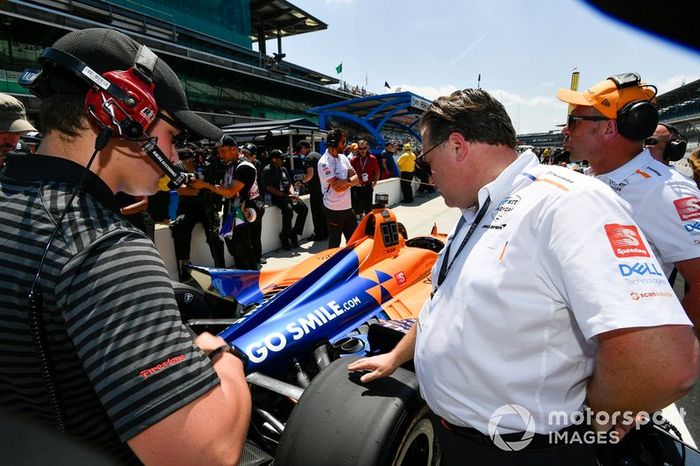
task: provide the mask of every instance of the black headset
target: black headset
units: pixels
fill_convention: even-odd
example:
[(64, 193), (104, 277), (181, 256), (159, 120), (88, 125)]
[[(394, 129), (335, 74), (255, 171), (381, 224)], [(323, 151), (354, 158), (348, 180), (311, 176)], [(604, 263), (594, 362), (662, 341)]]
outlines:
[(329, 147), (336, 148), (338, 145), (341, 138), (344, 133), (341, 129), (336, 128), (332, 130), (327, 134), (326, 145)]
[(627, 104), (617, 112), (616, 118), (617, 122), (618, 132), (626, 138), (636, 141), (642, 140), (652, 135), (657, 127), (658, 121), (658, 111), (652, 101), (656, 95), (657, 91), (656, 87), (651, 85), (643, 84), (639, 75), (635, 73), (626, 73), (622, 74), (614, 75), (607, 78), (613, 81), (618, 89), (623, 89), (627, 87), (648, 87), (653, 89), (654, 95), (651, 99), (631, 102)]
[(664, 149), (663, 156), (664, 160), (676, 162), (682, 159), (685, 154), (687, 146), (687, 138), (680, 134), (680, 133), (676, 127), (667, 123), (658, 123), (666, 128), (672, 133)]

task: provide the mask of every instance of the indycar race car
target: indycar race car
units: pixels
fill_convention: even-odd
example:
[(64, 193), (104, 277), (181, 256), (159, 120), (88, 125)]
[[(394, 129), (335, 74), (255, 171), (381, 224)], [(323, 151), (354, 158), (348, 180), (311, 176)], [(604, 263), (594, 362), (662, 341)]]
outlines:
[(234, 319), (195, 319), (188, 322), (194, 328), (211, 328), (212, 324), (230, 323), (219, 335), (245, 355), (247, 379), (250, 383), (254, 409), (248, 438), (260, 448), (257, 465), (274, 456), (276, 464), (437, 464), (439, 459), (427, 409), (419, 396), (413, 371), (404, 370), (385, 380), (368, 385), (360, 384), (358, 375), (348, 373), (346, 367), (351, 358), (390, 350), (410, 327), (431, 290), (430, 271), (447, 237), (433, 229), (432, 234), (409, 239), (393, 213), (379, 204), (360, 223), (345, 247), (323, 251), (288, 269), (249, 271), (190, 266), (191, 275), (209, 295), (224, 299)]

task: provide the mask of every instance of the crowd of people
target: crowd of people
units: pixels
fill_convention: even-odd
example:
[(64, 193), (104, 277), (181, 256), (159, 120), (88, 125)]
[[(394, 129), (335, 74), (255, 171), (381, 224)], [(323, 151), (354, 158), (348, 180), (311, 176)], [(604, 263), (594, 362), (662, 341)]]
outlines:
[[(116, 30), (88, 29), (65, 34), (43, 56), (42, 69), (24, 84), (40, 98), (43, 139), (34, 155), (13, 153), (21, 135), (34, 130), (20, 101), (0, 94), (0, 207), (3, 211), (0, 282), (0, 399), (4, 408), (79, 439), (124, 464), (236, 464), (242, 455), (252, 407), (240, 350), (206, 331), (193, 339), (183, 326), (165, 266), (153, 243), (151, 226), (130, 220), (154, 207), (147, 199), (171, 180), (182, 179), (178, 217), (171, 225), (181, 266), (187, 263), (192, 225), (203, 222), (215, 263), (222, 264), (224, 243), (242, 269), (260, 265), (260, 222), (271, 204), (282, 212), (282, 247), (296, 247), (308, 209), (299, 202), (298, 188), (307, 184), (316, 238), (336, 247), (353, 233), (359, 216), (367, 211), (374, 185), (384, 177), (400, 175), (405, 203), (413, 200), (408, 190), (422, 160), (429, 185), (436, 184), (448, 205), (462, 212), (432, 270), (431, 292), (416, 322), (391, 352), (354, 361), (348, 366), (366, 383), (389, 374), (413, 359), (421, 394), (430, 409), (444, 464), (549, 465), (597, 465), (597, 444), (581, 442), (553, 443), (551, 433), (583, 433), (590, 430), (621, 437), (631, 428), (629, 420), (611, 414), (654, 412), (685, 394), (697, 379), (700, 350), (692, 327), (700, 322), (700, 243), (695, 226), (700, 215), (700, 193), (695, 183), (673, 171), (667, 163), (686, 150), (670, 125), (658, 125), (654, 88), (633, 74), (611, 76), (584, 93), (560, 90), (557, 96), (574, 107), (564, 128), (564, 146), (573, 161), (589, 160), (591, 177), (541, 162), (531, 150), (518, 155), (515, 131), (503, 105), (482, 89), (467, 89), (436, 99), (419, 120), (425, 151), (405, 141), (398, 149), (390, 142), (376, 158), (363, 138), (350, 144), (343, 128), (329, 131), (323, 155), (303, 140), (296, 149), (307, 161), (301, 180), (295, 182), (279, 149), (263, 158), (254, 144), (241, 144), (190, 110), (180, 82), (165, 62), (144, 46)], [(495, 414), (504, 406), (519, 406), (535, 420), (526, 432), (517, 420), (498, 415), (497, 426), (517, 448), (501, 449), (492, 435)], [(584, 408), (594, 413), (590, 424), (553, 425), (546, 420), (551, 412), (577, 413)], [(691, 287), (680, 303), (667, 279), (675, 268)], [(189, 146), (178, 154), (175, 148), (187, 134), (217, 142), (213, 147)], [(690, 163), (700, 165), (696, 149)]]

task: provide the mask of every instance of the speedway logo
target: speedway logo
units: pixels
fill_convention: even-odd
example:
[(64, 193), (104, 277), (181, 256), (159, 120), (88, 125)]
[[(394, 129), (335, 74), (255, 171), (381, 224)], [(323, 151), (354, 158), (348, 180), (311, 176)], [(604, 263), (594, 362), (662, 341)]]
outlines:
[(634, 275), (638, 275), (642, 276), (646, 275), (661, 276), (664, 274), (657, 269), (657, 264), (653, 263), (636, 263), (632, 265), (622, 264), (618, 265), (620, 272), (623, 277), (628, 277)]
[(688, 197), (679, 199), (673, 201), (677, 211), (682, 221), (694, 220), (700, 218), (700, 199), (693, 197)]
[(395, 274), (394, 277), (397, 283), (400, 287), (403, 287), (406, 283), (407, 279), (406, 278), (405, 272), (402, 271)]
[(607, 224), (604, 227), (609, 241), (612, 247), (614, 253), (618, 258), (637, 257), (650, 257), (649, 251), (644, 243), (637, 227), (633, 225)]

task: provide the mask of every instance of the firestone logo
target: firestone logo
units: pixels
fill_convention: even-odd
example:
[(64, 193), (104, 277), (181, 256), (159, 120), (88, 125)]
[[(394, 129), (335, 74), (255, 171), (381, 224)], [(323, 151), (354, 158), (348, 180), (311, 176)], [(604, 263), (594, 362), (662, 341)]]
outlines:
[[(530, 413), (525, 407), (517, 404), (507, 404), (496, 409), (489, 420), (488, 429), (489, 435), (495, 445), (499, 448), (506, 451), (518, 451), (528, 446), (534, 437), (535, 429), (535, 422)], [(504, 416), (514, 416), (519, 416), (525, 427), (523, 433), (523, 437), (519, 440), (505, 441), (501, 436), (499, 429), (499, 424)]]

